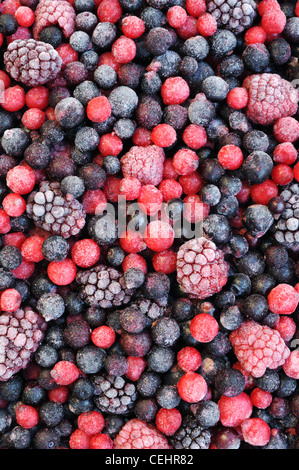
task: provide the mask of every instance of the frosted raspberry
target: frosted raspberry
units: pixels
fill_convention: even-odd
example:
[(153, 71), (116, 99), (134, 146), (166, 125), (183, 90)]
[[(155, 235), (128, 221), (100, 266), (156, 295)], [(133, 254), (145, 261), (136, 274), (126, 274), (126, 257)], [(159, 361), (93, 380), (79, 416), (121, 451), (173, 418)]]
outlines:
[(114, 448), (117, 449), (171, 449), (166, 438), (152, 425), (144, 422), (138, 419), (130, 419), (123, 427), (114, 440)]
[(165, 155), (163, 149), (155, 145), (149, 145), (151, 146), (142, 147), (134, 146), (121, 158), (122, 170), (124, 177), (136, 177), (143, 185), (150, 184), (156, 186), (163, 180), (163, 164), (165, 159)]
[(33, 39), (24, 40), (18, 39), (8, 45), (7, 50), (4, 54), (4, 61), (6, 70), (14, 80), (21, 82), (30, 87), (33, 87), (41, 85), (55, 78), (61, 69), (62, 61), (56, 50), (49, 44), (41, 41), (36, 41)]
[(261, 325), (253, 321), (243, 322), (238, 329), (233, 331), (230, 335), (230, 340), (236, 355), (242, 366), (251, 373), (254, 377), (261, 377), (265, 372), (267, 368), (274, 369), (281, 365), (283, 365), (290, 354), (290, 351), (281, 337), (278, 331), (271, 328), (265, 325)]
[(44, 332), (47, 324), (40, 315), (35, 312), (28, 306), (23, 309), (19, 309), (13, 312), (5, 312), (0, 317), (0, 381), (6, 381), (20, 370), (26, 367), (29, 362), (32, 355), (37, 349), (44, 336)]
[(228, 275), (228, 264), (224, 261), (224, 257), (222, 251), (216, 248), (216, 245), (212, 241), (208, 240), (204, 237), (194, 239), (190, 240), (180, 247), (177, 257), (177, 278), (183, 290), (192, 298), (204, 299), (220, 291), (227, 281)]
[(246, 113), (248, 118), (256, 124), (267, 125), (273, 124), (277, 119), (290, 116), (296, 113), (298, 105), (298, 91), (292, 87), (291, 83), (281, 78), (279, 75), (275, 74), (264, 73), (249, 76), (244, 80), (243, 85), (248, 91), (248, 103)]
[(75, 29), (75, 22), (76, 14), (74, 9), (71, 5), (67, 0), (41, 0), (37, 7), (35, 11), (36, 19), (33, 29), (33, 37), (38, 40), (41, 32), (44, 28), (56, 24), (58, 24), (63, 31), (66, 38), (69, 38)]

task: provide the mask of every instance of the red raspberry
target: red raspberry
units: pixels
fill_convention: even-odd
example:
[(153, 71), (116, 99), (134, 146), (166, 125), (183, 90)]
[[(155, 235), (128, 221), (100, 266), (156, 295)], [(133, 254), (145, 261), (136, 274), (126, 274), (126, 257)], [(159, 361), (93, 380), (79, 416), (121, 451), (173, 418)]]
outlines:
[(274, 162), (279, 163), (288, 164), (286, 165), (291, 165), (296, 162), (297, 158), (297, 151), (293, 144), (289, 142), (285, 142), (276, 146), (273, 152), (273, 158)]
[(138, 419), (131, 419), (125, 424), (121, 430), (117, 435), (114, 440), (114, 449), (169, 449), (171, 448), (165, 436), (152, 425), (144, 422)]
[(68, 361), (60, 361), (55, 364), (55, 365), (51, 371), (51, 375), (55, 382), (59, 385), (69, 385), (71, 384), (78, 379), (80, 373), (78, 367), (77, 369), (76, 365)]
[(187, 18), (187, 14), (185, 9), (180, 6), (173, 6), (168, 9), (167, 14), (167, 20), (170, 26), (174, 28), (177, 28), (183, 26)]
[(246, 45), (254, 44), (259, 43), (263, 43), (266, 41), (267, 35), (263, 29), (259, 26), (254, 26), (247, 30), (244, 37)]
[(154, 220), (148, 224), (144, 233), (144, 240), (148, 248), (153, 251), (158, 252), (165, 251), (173, 245), (174, 237), (174, 230), (169, 224), (159, 220)]
[(213, 242), (203, 237), (190, 240), (181, 246), (178, 252), (177, 259), (177, 279), (183, 290), (192, 298), (204, 299), (220, 291), (227, 281), (228, 275), (228, 264), (224, 261), (224, 257), (222, 251), (218, 250)]
[(219, 326), (217, 320), (208, 313), (200, 313), (194, 317), (191, 321), (190, 326), (190, 332), (193, 337), (199, 342), (203, 343), (207, 343), (213, 340), (217, 334), (219, 330)]
[(283, 365), (283, 369), (286, 375), (297, 380), (299, 380), (299, 350), (293, 350)]
[(115, 340), (116, 335), (115, 334), (113, 329), (108, 326), (104, 325), (102, 325), (92, 331), (91, 338), (91, 340), (97, 347), (105, 349), (111, 347)]
[(271, 404), (272, 400), (272, 396), (270, 392), (267, 392), (260, 389), (256, 387), (252, 391), (250, 395), (250, 397), (252, 404), (256, 407), (260, 409), (266, 409)]
[(183, 348), (178, 352), (177, 357), (177, 361), (178, 365), (182, 370), (186, 372), (195, 371), (200, 367), (202, 360), (201, 355), (199, 351), (193, 347), (189, 346)]
[(160, 147), (168, 147), (172, 145), (176, 142), (177, 136), (175, 129), (171, 126), (167, 124), (159, 124), (152, 130), (151, 139), (152, 137), (152, 142), (156, 145)]
[(185, 128), (182, 137), (183, 140), (187, 146), (194, 150), (197, 150), (202, 147), (206, 145), (207, 141), (207, 135), (205, 129), (201, 126), (199, 126), (195, 124), (191, 124)]
[(171, 77), (166, 79), (161, 88), (161, 94), (164, 104), (167, 105), (181, 104), (187, 99), (190, 93), (189, 87), (186, 81), (182, 78), (177, 76), (178, 77)]
[(247, 90), (249, 98), (246, 113), (248, 118), (257, 124), (266, 125), (272, 125), (277, 119), (290, 116), (296, 113), (298, 105), (298, 91), (292, 87), (291, 83), (283, 79), (277, 74), (264, 73), (249, 76), (244, 80), (243, 85)]
[(254, 446), (265, 446), (269, 442), (271, 435), (271, 430), (269, 426), (263, 419), (259, 418), (253, 418), (245, 420), (241, 423), (241, 429), (244, 441)]
[(26, 405), (20, 402), (17, 406), (15, 412), (16, 416), (16, 420), (19, 425), (20, 426), (25, 429), (29, 429), (32, 428), (37, 425), (39, 420), (39, 416), (37, 410), (32, 406)]
[(236, 356), (244, 368), (250, 372), (255, 377), (261, 377), (265, 372), (267, 368), (274, 369), (283, 364), (289, 355), (290, 351), (285, 344), (278, 331), (272, 329), (265, 325), (261, 325), (253, 321), (246, 321), (238, 329), (233, 331), (230, 335), (230, 340)]
[(163, 180), (163, 165), (165, 157), (163, 149), (154, 145), (143, 147), (134, 146), (120, 159), (122, 166), (122, 170), (124, 177), (135, 177), (143, 184), (151, 184), (156, 186)]
[(205, 396), (207, 392), (207, 384), (204, 378), (200, 374), (190, 371), (192, 372), (186, 372), (180, 379), (177, 385), (178, 394), (182, 399), (188, 403), (195, 403), (202, 400)]
[(243, 421), (251, 416), (253, 407), (249, 396), (243, 392), (239, 395), (234, 397), (227, 397), (222, 395), (219, 400), (218, 403), (220, 414), (220, 421), (224, 427), (233, 427), (240, 426)]
[(105, 121), (110, 117), (111, 113), (111, 106), (109, 100), (104, 96), (99, 96), (89, 101), (86, 110), (87, 115), (88, 119), (89, 119), (94, 122), (103, 122)]
[(240, 148), (234, 145), (226, 145), (221, 148), (218, 153), (218, 160), (221, 165), (224, 169), (233, 170), (235, 170), (240, 167), (243, 161), (243, 154)]
[(286, 25), (286, 17), (284, 13), (280, 10), (276, 9), (274, 10), (268, 10), (263, 14), (261, 22), (261, 25), (265, 32), (269, 34), (280, 34), (284, 29)]
[(297, 120), (291, 117), (284, 117), (286, 118), (281, 118), (277, 120), (273, 127), (273, 134), (276, 140), (281, 143), (286, 142), (295, 142), (299, 137), (299, 124)]
[(293, 313), (296, 309), (299, 301), (299, 295), (295, 289), (295, 288), (288, 284), (280, 284), (273, 288), (270, 292), (268, 296), (268, 303), (270, 311), (276, 314), (283, 315), (289, 315)]
[(84, 268), (88, 268), (94, 265), (99, 260), (101, 251), (99, 246), (94, 240), (90, 239), (81, 239), (75, 243), (73, 247), (71, 252), (72, 258), (75, 264), (80, 267)]
[(88, 411), (90, 412), (85, 412), (80, 414), (78, 417), (78, 428), (82, 431), (88, 435), (93, 435), (97, 434), (101, 432), (105, 425), (105, 421), (104, 418), (100, 412), (96, 411)]
[(181, 425), (182, 421), (182, 417), (180, 412), (176, 408), (170, 409), (160, 408), (157, 414), (156, 413), (155, 423), (159, 431), (168, 436), (172, 436), (178, 429)]
[(76, 13), (74, 9), (71, 4), (67, 1), (61, 0), (41, 0), (38, 5), (35, 11), (36, 19), (33, 28), (33, 35), (36, 40), (39, 40), (40, 32), (46, 27), (57, 24), (62, 30), (66, 38), (69, 38), (75, 29), (75, 23)]
[(215, 18), (209, 13), (203, 13), (203, 14), (199, 16), (196, 26), (198, 31), (202, 36), (207, 37), (212, 36), (217, 30), (217, 22)]

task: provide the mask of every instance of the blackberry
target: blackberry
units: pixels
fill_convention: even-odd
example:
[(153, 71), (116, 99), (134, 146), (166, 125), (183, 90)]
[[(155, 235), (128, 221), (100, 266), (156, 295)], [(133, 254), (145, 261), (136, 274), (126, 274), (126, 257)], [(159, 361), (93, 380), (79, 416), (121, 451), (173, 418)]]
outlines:
[(207, 429), (205, 429), (198, 424), (196, 418), (191, 415), (186, 415), (183, 419), (181, 427), (176, 432), (169, 440), (170, 443), (174, 449), (208, 449), (211, 441), (211, 432)]
[(78, 234), (85, 224), (85, 212), (80, 202), (75, 199), (73, 195), (69, 193), (65, 195), (61, 191), (59, 182), (42, 181), (39, 187), (39, 191), (32, 191), (28, 197), (26, 210), (29, 217), (33, 219), (35, 225), (55, 235), (59, 235), (64, 238), (68, 238), (72, 235)]
[(280, 195), (285, 205), (285, 208), (282, 214), (274, 215), (274, 219), (277, 220), (275, 224), (274, 233), (274, 237), (276, 241), (292, 251), (297, 252), (299, 249), (299, 233), (298, 229), (299, 225), (299, 184), (295, 183), (288, 188), (283, 190)]
[(4, 54), (4, 61), (6, 70), (14, 80), (19, 81), (30, 87), (42, 85), (52, 79), (56, 77), (60, 70), (62, 65), (62, 60), (51, 44), (31, 39), (26, 40), (18, 39), (9, 44), (5, 53)]
[(138, 309), (141, 313), (145, 314), (149, 321), (151, 323), (155, 321), (164, 315), (164, 308), (158, 305), (155, 301), (144, 298), (140, 298), (135, 301), (133, 305), (138, 308)]
[(94, 388), (94, 402), (98, 409), (102, 412), (119, 415), (126, 415), (131, 411), (137, 398), (136, 387), (133, 383), (128, 382), (124, 377), (116, 377), (106, 374), (99, 376), (94, 376), (93, 380)]
[(217, 0), (211, 0), (207, 2), (207, 10), (216, 20), (219, 27), (227, 29), (237, 34), (239, 34), (251, 26), (257, 14), (257, 7), (254, 0), (225, 0), (221, 1)]
[(110, 308), (113, 306), (119, 306), (128, 303), (135, 289), (128, 289), (125, 284), (124, 277), (119, 271), (114, 268), (103, 265), (98, 265), (97, 267), (84, 271), (79, 271), (77, 275), (76, 280), (80, 287), (79, 296), (89, 305), (95, 307)]

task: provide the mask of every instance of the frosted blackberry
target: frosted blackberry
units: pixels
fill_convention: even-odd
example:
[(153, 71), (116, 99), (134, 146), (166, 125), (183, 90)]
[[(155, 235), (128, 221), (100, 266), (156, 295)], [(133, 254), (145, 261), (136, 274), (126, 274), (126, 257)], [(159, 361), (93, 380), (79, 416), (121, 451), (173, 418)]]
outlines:
[(160, 306), (156, 303), (148, 299), (139, 298), (135, 303), (134, 301), (134, 304), (139, 310), (140, 311), (145, 314), (150, 321), (151, 322), (153, 322), (164, 315), (165, 309), (164, 307)]
[(67, 193), (65, 196), (61, 191), (59, 182), (42, 181), (38, 191), (34, 191), (28, 196), (26, 210), (29, 217), (34, 221), (35, 225), (55, 235), (59, 235), (65, 238), (78, 234), (85, 225), (85, 212), (80, 202), (74, 198), (73, 194)]
[(46, 43), (32, 39), (25, 40), (17, 39), (9, 44), (5, 53), (4, 54), (4, 61), (6, 70), (14, 80), (21, 82), (27, 86), (32, 87), (41, 85), (55, 78), (60, 71), (62, 63), (62, 60), (55, 49), (48, 43)]
[(127, 289), (123, 275), (117, 270), (111, 267), (108, 267), (104, 265), (99, 265), (94, 268), (84, 271), (79, 271), (77, 275), (76, 280), (80, 287), (79, 295), (90, 306), (95, 307), (110, 308), (114, 306), (120, 306), (129, 302), (134, 291), (134, 289)]
[(287, 248), (298, 253), (299, 249), (299, 229), (298, 231), (299, 223), (299, 184), (296, 183), (281, 192), (280, 196), (283, 200), (285, 204), (285, 208), (282, 214), (274, 216), (274, 218), (278, 219), (276, 224), (275, 229), (274, 237), (278, 243), (283, 244)]
[(94, 402), (100, 411), (115, 414), (123, 415), (129, 413), (133, 407), (137, 397), (136, 388), (134, 384), (127, 381), (122, 377), (117, 377), (110, 375), (100, 375), (94, 377), (94, 385), (95, 389), (94, 394)]
[(227, 29), (237, 34), (249, 28), (255, 19), (257, 12), (256, 2), (253, 0), (212, 0), (207, 2), (207, 10), (216, 20), (219, 27)]
[(31, 356), (37, 349), (44, 336), (44, 332), (46, 328), (46, 323), (40, 315), (35, 312), (28, 306), (23, 309), (19, 309), (14, 312), (6, 312), (1, 315), (0, 320), (0, 381), (6, 381), (20, 370), (26, 367), (30, 360)]
[(207, 429), (205, 429), (198, 425), (197, 420), (192, 416), (188, 415), (184, 417), (184, 418), (181, 426), (175, 434), (170, 439), (170, 443), (174, 449), (208, 449), (211, 441), (211, 432)]

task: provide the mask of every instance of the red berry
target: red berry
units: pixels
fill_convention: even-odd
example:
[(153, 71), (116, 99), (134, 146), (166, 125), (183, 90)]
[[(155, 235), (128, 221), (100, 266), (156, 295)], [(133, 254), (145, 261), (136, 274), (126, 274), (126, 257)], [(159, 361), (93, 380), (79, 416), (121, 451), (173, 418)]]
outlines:
[(168, 147), (175, 143), (177, 136), (175, 129), (171, 126), (167, 124), (158, 124), (152, 131), (151, 138), (153, 143), (158, 146), (161, 147)]
[(133, 381), (137, 381), (140, 377), (140, 376), (146, 367), (147, 364), (145, 360), (141, 357), (128, 356), (127, 358), (128, 368), (126, 374), (125, 374), (128, 379)]
[(62, 68), (65, 68), (65, 66), (72, 62), (74, 62), (78, 61), (79, 57), (78, 53), (72, 49), (72, 48), (69, 43), (64, 43), (59, 46), (56, 49), (59, 55), (62, 60)]
[(234, 145), (226, 145), (221, 148), (218, 153), (218, 160), (221, 165), (224, 169), (233, 170), (235, 170), (240, 167), (243, 161), (243, 154), (240, 148)]
[(275, 166), (274, 167), (272, 171), (271, 176), (274, 182), (279, 185), (284, 186), (290, 183), (293, 179), (293, 172), (291, 167), (287, 165), (283, 164), (279, 164)]
[(156, 186), (150, 185), (142, 186), (137, 200), (140, 207), (146, 214), (152, 216), (158, 213), (162, 205), (163, 201), (163, 196), (160, 190), (155, 187)]
[(156, 272), (161, 272), (165, 274), (170, 274), (176, 271), (176, 267), (177, 257), (176, 253), (173, 250), (169, 249), (168, 250), (154, 254), (152, 261), (153, 267)]
[(267, 392), (260, 389), (256, 387), (252, 391), (250, 395), (250, 398), (253, 405), (254, 406), (260, 409), (265, 409), (269, 407), (272, 401), (272, 396), (270, 392)]
[(130, 253), (125, 257), (123, 262), (122, 265), (123, 272), (125, 272), (129, 269), (131, 268), (135, 268), (140, 269), (145, 275), (147, 272), (147, 264), (145, 260), (142, 256), (139, 255), (134, 253)]
[(197, 150), (202, 147), (206, 145), (207, 141), (207, 135), (205, 129), (201, 126), (199, 126), (195, 124), (191, 124), (185, 128), (182, 137), (183, 140), (187, 146), (194, 150)]
[(293, 319), (287, 316), (279, 316), (277, 323), (276, 323), (274, 328), (279, 332), (284, 341), (290, 341), (295, 334), (296, 332), (296, 324)]
[(183, 191), (184, 194), (189, 195), (193, 195), (198, 193), (203, 183), (202, 179), (199, 174), (198, 172), (193, 172), (187, 175), (181, 176), (180, 175), (179, 182), (182, 187)]
[(297, 182), (298, 180), (299, 182), (299, 161), (293, 168), (293, 175)]
[(137, 253), (145, 249), (145, 244), (142, 233), (136, 232), (132, 230), (127, 230), (120, 235), (119, 239), (120, 245), (123, 249), (125, 251), (128, 253)]
[(242, 392), (241, 394), (235, 397), (231, 397), (221, 396), (218, 402), (219, 409), (220, 413), (220, 420), (222, 425), (226, 427), (233, 427), (240, 426), (243, 421), (251, 416), (252, 412), (252, 405), (251, 401), (249, 397), (246, 393)]
[(26, 239), (26, 235), (24, 233), (20, 232), (12, 232), (14, 233), (9, 233), (4, 236), (4, 246), (8, 245), (12, 245), (17, 247), (20, 250), (22, 245)]
[(216, 20), (211, 14), (207, 13), (203, 13), (203, 14), (199, 16), (196, 26), (197, 26), (197, 30), (202, 36), (207, 37), (212, 36), (217, 30), (217, 22)]
[(202, 14), (206, 12), (206, 4), (205, 0), (187, 0), (186, 3), (186, 7), (188, 14), (193, 16), (194, 17), (198, 17)]
[(279, 284), (271, 290), (268, 296), (268, 303), (270, 311), (277, 314), (282, 315), (289, 315), (293, 313), (296, 309), (299, 302), (299, 296), (295, 289), (291, 285), (287, 284)]
[(92, 331), (91, 337), (91, 341), (98, 347), (105, 349), (109, 348), (114, 343), (116, 336), (113, 330), (113, 329), (108, 326), (104, 325), (102, 325)]
[(128, 421), (119, 432), (114, 440), (114, 449), (169, 449), (170, 447), (167, 440), (165, 436), (161, 433), (152, 425), (140, 420), (135, 418)]
[(31, 108), (24, 113), (22, 117), (22, 124), (27, 128), (30, 130), (36, 130), (40, 128), (44, 122), (45, 120), (45, 113), (41, 110), (37, 108)]
[(25, 103), (25, 93), (23, 88), (18, 85), (12, 87), (6, 88), (1, 96), (1, 105), (4, 110), (11, 112), (15, 112), (20, 110), (24, 107)]
[(241, 424), (241, 429), (244, 441), (254, 446), (265, 446), (269, 442), (271, 435), (271, 430), (269, 426), (263, 419), (259, 418), (253, 418), (245, 420)]
[(198, 168), (199, 164), (199, 159), (196, 153), (192, 150), (183, 148), (179, 150), (174, 154), (173, 159), (173, 165), (176, 171), (181, 175), (188, 175), (192, 173)]
[(279, 163), (290, 165), (294, 163), (297, 159), (297, 151), (293, 144), (289, 142), (285, 142), (276, 146), (273, 152), (273, 158), (274, 162)]
[[(3, 90), (9, 87), (10, 87), (11, 81), (10, 77), (3, 71), (1, 69), (0, 74), (0, 92), (1, 94)], [(1, 42), (1, 38), (0, 36), (0, 40)]]
[(140, 37), (145, 31), (145, 26), (144, 21), (140, 18), (136, 16), (131, 15), (126, 17), (122, 20), (122, 21), (121, 25), (123, 34), (129, 38), (135, 39), (136, 38)]
[(149, 223), (144, 233), (144, 240), (148, 248), (155, 252), (159, 252), (164, 251), (171, 247), (173, 243), (174, 239), (174, 231), (169, 224), (162, 221), (157, 220)]
[(178, 172), (175, 169), (173, 165), (173, 161), (172, 158), (166, 158), (163, 164), (163, 179), (172, 179), (177, 180), (179, 176)]
[(160, 408), (156, 415), (155, 423), (159, 431), (168, 436), (172, 435), (177, 431), (180, 426), (182, 422), (182, 418), (181, 414), (178, 409), (174, 408), (170, 409)]
[(121, 36), (113, 43), (112, 48), (112, 53), (114, 57), (117, 62), (123, 64), (131, 62), (134, 58), (136, 54), (136, 49), (137, 51), (136, 45), (133, 39), (131, 39), (125, 36)]
[(26, 104), (28, 108), (37, 108), (43, 110), (48, 107), (49, 103), (49, 97), (50, 91), (44, 86), (38, 86), (40, 87), (35, 87), (30, 89), (26, 94), (25, 99)]
[(187, 99), (190, 93), (189, 87), (186, 81), (182, 78), (177, 76), (178, 77), (171, 77), (166, 79), (161, 88), (161, 94), (163, 101), (165, 105), (181, 104)]
[(123, 148), (123, 144), (121, 139), (114, 133), (109, 133), (101, 136), (98, 148), (101, 153), (104, 157), (110, 155), (116, 156), (121, 152)]
[(97, 434), (101, 432), (105, 425), (105, 420), (103, 416), (100, 412), (93, 410), (95, 411), (90, 411), (81, 413), (78, 417), (78, 428), (86, 434), (89, 435), (93, 435)]
[(159, 187), (159, 191), (162, 193), (163, 199), (166, 203), (167, 202), (172, 199), (176, 198), (180, 198), (183, 192), (183, 191), (182, 187), (180, 183), (173, 179), (165, 179), (160, 183)]
[(70, 392), (69, 388), (66, 386), (58, 386), (53, 389), (49, 390), (48, 395), (48, 399), (53, 402), (62, 404), (67, 402), (68, 398), (69, 398)]
[(56, 363), (51, 371), (51, 375), (55, 382), (59, 385), (69, 385), (71, 384), (78, 379), (80, 373), (78, 367), (77, 369), (76, 365), (68, 361), (60, 361)]
[(19, 25), (23, 27), (31, 27), (35, 20), (34, 10), (33, 12), (31, 8), (24, 6), (20, 6), (17, 10), (15, 14), (15, 17)]
[(258, 7), (258, 11), (261, 17), (262, 16), (268, 11), (271, 10), (277, 11), (275, 10), (280, 10), (280, 6), (278, 1), (276, 0), (262, 0), (259, 5)]
[(82, 204), (84, 209), (88, 214), (93, 215), (98, 215), (103, 213), (107, 206), (107, 199), (104, 193), (101, 189), (96, 189), (98, 190), (86, 190), (83, 195), (82, 200)]
[(278, 194), (278, 189), (277, 184), (273, 181), (268, 179), (262, 183), (256, 185), (252, 185), (250, 189), (250, 191), (251, 197), (254, 203), (259, 204), (267, 205), (270, 199), (277, 196)]
[(174, 28), (177, 28), (183, 26), (187, 18), (187, 14), (185, 9), (180, 6), (173, 6), (168, 9), (167, 14), (167, 20), (170, 26)]
[(20, 402), (17, 406), (15, 412), (16, 420), (19, 426), (20, 426), (25, 429), (30, 429), (37, 425), (39, 421), (39, 416), (37, 410), (32, 406), (27, 405)]
[(133, 142), (135, 146), (141, 146), (146, 147), (152, 144), (153, 143), (151, 139), (151, 132), (149, 129), (139, 128), (141, 127), (137, 128), (132, 138), (132, 142)]
[(98, 66), (103, 65), (107, 65), (111, 67), (117, 72), (121, 65), (121, 64), (116, 61), (112, 53), (113, 52), (104, 52), (106, 53), (101, 54), (99, 58)]
[(186, 372), (195, 371), (200, 367), (202, 360), (200, 352), (195, 348), (190, 346), (188, 346), (183, 348), (178, 352), (177, 357), (177, 362), (179, 367)]
[(207, 392), (207, 384), (205, 380), (202, 376), (197, 373), (190, 371), (192, 372), (186, 372), (180, 379), (177, 385), (177, 389), (180, 397), (188, 403), (195, 403), (203, 399)]
[(184, 208), (183, 215), (186, 220), (191, 223), (197, 223), (202, 221), (208, 216), (210, 208), (208, 204), (201, 202), (200, 196), (192, 194), (184, 198)]
[(95, 98), (94, 98), (89, 101), (87, 106), (86, 111), (88, 119), (89, 119), (94, 122), (101, 122), (105, 121), (110, 117), (111, 113), (111, 106), (109, 100), (104, 96), (100, 96)]
[(93, 266), (99, 260), (101, 251), (99, 246), (94, 240), (90, 239), (81, 239), (75, 243), (72, 249), (71, 254), (73, 260), (76, 265), (83, 268), (87, 268)]
[(69, 284), (75, 280), (77, 270), (74, 261), (68, 258), (63, 259), (65, 260), (59, 261), (54, 261), (50, 262), (47, 269), (47, 273), (50, 280), (57, 285), (64, 286)]
[(248, 100), (248, 93), (246, 89), (242, 87), (237, 87), (230, 90), (227, 96), (227, 103), (231, 108), (236, 109), (238, 110), (243, 108), (246, 107)]
[(112, 449), (113, 447), (113, 440), (107, 435), (103, 433), (101, 433), (91, 437), (90, 442), (90, 449)]
[(287, 376), (297, 380), (299, 379), (299, 349), (298, 351), (297, 349), (292, 351), (289, 357), (288, 357), (283, 365), (283, 369), (284, 371)]
[(69, 441), (69, 445), (71, 449), (89, 449), (90, 447), (90, 436), (89, 436), (81, 430), (80, 429), (76, 429), (70, 436)]
[(41, 250), (43, 242), (45, 241), (44, 237), (39, 236), (37, 235), (33, 235), (25, 240), (23, 244), (22, 243), (21, 252), (22, 256), (25, 261), (34, 262), (40, 262), (44, 257)]
[(139, 180), (137, 178), (133, 177), (126, 177), (121, 180), (121, 181), (119, 185), (119, 194), (123, 196), (129, 201), (137, 199), (140, 193), (141, 188), (141, 184)]
[(276, 140), (281, 143), (286, 142), (295, 142), (299, 137), (299, 122), (295, 119), (291, 117), (285, 117), (277, 120), (273, 127), (273, 134)]
[(7, 312), (13, 312), (17, 310), (20, 307), (22, 299), (19, 293), (16, 289), (10, 288), (12, 289), (7, 289), (2, 292), (1, 294), (0, 303), (0, 307), (2, 311)]
[(26, 201), (19, 194), (11, 193), (10, 193), (3, 199), (2, 204), (5, 211), (9, 216), (14, 217), (18, 217), (23, 214), (26, 208)]
[(35, 185), (36, 181), (36, 177), (34, 171), (28, 167), (24, 165), (18, 165), (8, 171), (6, 178), (7, 185), (14, 193), (22, 195), (30, 193), (33, 189)]
[(35, 264), (36, 263), (23, 260), (19, 267), (11, 271), (13, 273), (15, 278), (20, 279), (26, 279), (30, 278), (34, 271), (35, 267)]
[(105, 22), (116, 23), (120, 20), (122, 13), (122, 9), (120, 4), (118, 0), (103, 0), (99, 5), (97, 11), (97, 15), (99, 19), (100, 22)]
[(266, 33), (274, 34), (278, 34), (282, 32), (284, 30), (286, 23), (286, 17), (284, 13), (280, 10), (276, 9), (274, 10), (268, 10), (264, 13), (262, 17), (261, 24), (262, 27)]
[(259, 43), (263, 43), (266, 41), (267, 35), (261, 26), (254, 26), (247, 30), (244, 37), (246, 45), (254, 44)]
[(207, 343), (213, 340), (217, 334), (219, 330), (219, 325), (215, 318), (209, 314), (205, 313), (200, 313), (194, 317), (191, 321), (190, 326), (190, 332), (193, 337), (198, 341), (202, 343)]

